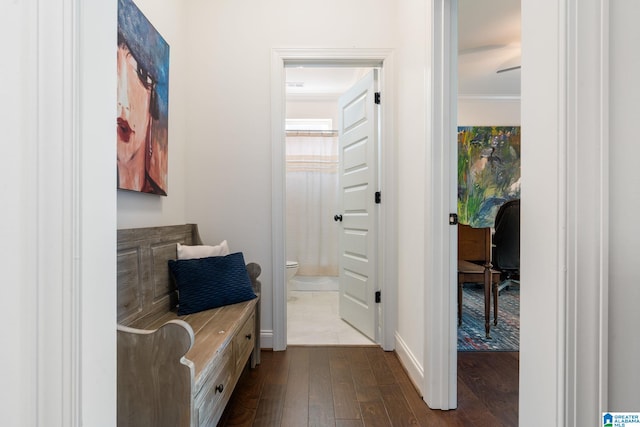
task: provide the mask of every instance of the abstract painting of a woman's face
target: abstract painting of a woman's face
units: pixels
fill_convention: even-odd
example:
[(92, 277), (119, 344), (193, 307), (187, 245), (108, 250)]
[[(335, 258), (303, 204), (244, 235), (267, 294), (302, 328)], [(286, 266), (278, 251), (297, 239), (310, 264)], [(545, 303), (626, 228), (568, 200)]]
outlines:
[(132, 0), (118, 0), (117, 77), (117, 103), (116, 120), (117, 142), (117, 188), (122, 189), (167, 196), (168, 144), (168, 95), (169, 73), (169, 45)]
[[(118, 110), (117, 123), (117, 154), (118, 168), (121, 173), (119, 178), (121, 188), (136, 190), (140, 191), (144, 183), (145, 151), (147, 144), (148, 133), (151, 120), (150, 109), (151, 90), (153, 83), (145, 72), (141, 70), (137, 62), (126, 45), (122, 44), (118, 47), (117, 56), (118, 86), (117, 91)], [(125, 173), (128, 172), (138, 171), (138, 173)]]

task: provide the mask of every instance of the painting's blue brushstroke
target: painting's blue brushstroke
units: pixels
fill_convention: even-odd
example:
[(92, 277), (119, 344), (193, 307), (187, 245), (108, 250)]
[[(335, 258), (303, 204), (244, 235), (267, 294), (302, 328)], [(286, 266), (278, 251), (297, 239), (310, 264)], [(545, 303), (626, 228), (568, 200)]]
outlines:
[(131, 0), (118, 0), (118, 33), (126, 42), (139, 65), (149, 73), (154, 81), (158, 104), (159, 121), (161, 126), (166, 127), (168, 115), (169, 52), (169, 46), (160, 34)]

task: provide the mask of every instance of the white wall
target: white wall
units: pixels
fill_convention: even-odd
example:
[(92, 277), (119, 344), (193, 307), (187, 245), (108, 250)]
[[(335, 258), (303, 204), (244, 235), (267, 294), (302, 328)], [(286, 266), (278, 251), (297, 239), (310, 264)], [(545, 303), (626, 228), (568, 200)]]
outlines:
[(324, 119), (332, 119), (333, 130), (338, 128), (338, 102), (337, 97), (331, 97), (331, 99), (327, 99), (327, 97), (317, 97), (317, 99), (310, 98), (292, 97), (290, 100), (288, 97), (286, 104), (286, 118), (291, 119), (307, 119), (311, 118)]
[(520, 99), (509, 98), (501, 99), (480, 98), (468, 97), (458, 97), (458, 126), (520, 126)]
[(396, 80), (398, 104), (395, 114), (397, 138), (396, 165), (398, 173), (397, 187), (390, 191), (397, 191), (398, 211), (397, 259), (398, 263), (398, 312), (396, 342), (396, 349), (415, 384), (422, 388), (424, 379), (424, 352), (425, 332), (422, 317), (416, 313), (424, 313), (425, 265), (425, 240), (424, 225), (427, 173), (425, 165), (429, 141), (427, 137), (427, 69), (428, 57), (427, 38), (428, 2), (417, 0), (398, 2), (398, 11), (395, 22), (397, 29), (397, 59), (398, 63)]
[(36, 327), (30, 309), (36, 296), (34, 287), (35, 279), (32, 250), (36, 244), (36, 236), (32, 229), (37, 219), (37, 212), (35, 208), (36, 168), (32, 160), (35, 154), (35, 142), (32, 121), (35, 117), (33, 106), (34, 91), (30, 89), (29, 80), (33, 81), (36, 74), (33, 45), (29, 35), (35, 29), (27, 7), (21, 3), (3, 2), (0, 7), (0, 29), (4, 40), (15, 39), (15, 43), (6, 43), (6, 50), (0, 61), (0, 72), (3, 77), (3, 83), (0, 87), (0, 97), (4, 100), (12, 100), (12, 104), (2, 103), (0, 120), (5, 131), (2, 140), (3, 155), (0, 159), (0, 180), (2, 188), (3, 205), (2, 222), (0, 226), (0, 238), (9, 244), (2, 245), (0, 252), (3, 266), (12, 266), (5, 269), (4, 277), (7, 283), (12, 283), (12, 304), (6, 304), (5, 315), (14, 320), (16, 327), (5, 327), (2, 331), (3, 348), (15, 350), (0, 352), (0, 363), (3, 386), (0, 392), (0, 409), (3, 415), (3, 422), (10, 426), (34, 425), (36, 414), (28, 400), (36, 397), (35, 371), (36, 361)]
[(521, 271), (521, 284), (520, 396), (519, 419), (521, 425), (533, 426), (539, 424), (538, 420), (547, 420), (550, 425), (562, 425), (564, 407), (557, 404), (562, 398), (558, 381), (563, 381), (562, 367), (557, 355), (563, 353), (564, 337), (558, 335), (557, 327), (562, 323), (560, 310), (564, 303), (560, 295), (564, 278), (561, 272), (566, 266), (560, 264), (563, 240), (566, 233), (562, 228), (560, 213), (563, 185), (558, 169), (558, 144), (563, 123), (558, 98), (561, 81), (557, 71), (560, 67), (558, 40), (561, 36), (559, 25), (548, 25), (549, 31), (539, 31), (543, 22), (559, 22), (559, 12), (555, 0), (548, 0), (543, 6), (536, 0), (523, 0), (522, 5), (522, 128), (522, 156)]
[(0, 121), (4, 131), (2, 141), (3, 154), (0, 165), (3, 205), (0, 236), (5, 243), (0, 250), (5, 280), (12, 287), (3, 313), (10, 321), (2, 330), (0, 411), (3, 425), (14, 427), (44, 425), (55, 427), (87, 425), (115, 425), (116, 414), (115, 273), (115, 168), (106, 163), (105, 159), (115, 159), (115, 129), (113, 116), (115, 101), (115, 2), (92, 2), (80, 8), (78, 2), (52, 0), (47, 2), (1, 2), (0, 7), (0, 28), (3, 40), (10, 40), (0, 61), (0, 73), (3, 78), (0, 96), (5, 101), (0, 108)]
[[(189, 68), (197, 71), (197, 77), (190, 80), (190, 101), (189, 128), (187, 220), (199, 223), (205, 241), (228, 239), (232, 248), (244, 251), (247, 259), (261, 263), (263, 270), (263, 327), (267, 332), (273, 328), (272, 306), (271, 197), (270, 61), (272, 48), (403, 48), (407, 46), (396, 63), (403, 76), (403, 90), (397, 96), (407, 130), (393, 142), (412, 162), (403, 167), (404, 175), (398, 180), (405, 193), (399, 209), (405, 216), (398, 221), (407, 225), (402, 238), (407, 244), (397, 256), (411, 259), (402, 263), (411, 267), (399, 283), (405, 300), (414, 304), (423, 287), (424, 279), (420, 272), (422, 245), (420, 213), (415, 210), (424, 194), (423, 163), (419, 160), (424, 150), (424, 81), (425, 53), (424, 0), (417, 0), (404, 7), (410, 25), (399, 30), (397, 3), (380, 0), (343, 2), (338, 0), (299, 3), (284, 0), (255, 3), (250, 7), (241, 2), (228, 1), (212, 2), (201, 0), (189, 3), (189, 39), (193, 49)], [(423, 340), (419, 325), (406, 309), (399, 334), (406, 334), (407, 347), (421, 359)], [(411, 36), (403, 32), (411, 27)]]
[[(44, 303), (55, 307), (50, 315), (58, 317), (62, 311), (70, 311), (71, 328), (77, 328), (79, 336), (71, 348), (79, 347), (79, 379), (72, 379), (80, 384), (80, 389), (67, 399), (72, 409), (82, 414), (78, 420), (61, 420), (61, 427), (72, 426), (115, 425), (116, 413), (116, 300), (116, 237), (114, 231), (117, 223), (115, 179), (116, 171), (109, 159), (116, 159), (116, 131), (112, 113), (116, 104), (116, 67), (114, 60), (117, 37), (113, 29), (117, 19), (117, 8), (114, 2), (92, 2), (87, 4), (76, 3), (80, 22), (79, 47), (79, 72), (77, 76), (79, 104), (77, 147), (79, 158), (75, 160), (70, 153), (68, 161), (78, 169), (71, 187), (77, 192), (78, 216), (72, 220), (77, 223), (77, 241), (71, 243), (70, 263), (77, 272), (70, 277), (74, 284), (70, 292), (61, 294), (62, 304), (57, 308), (50, 298)], [(60, 25), (66, 30), (71, 26), (65, 19)], [(67, 238), (68, 230), (58, 237), (64, 242)], [(68, 173), (69, 163), (61, 168)], [(46, 251), (54, 250), (44, 244)], [(56, 396), (61, 390), (54, 390)], [(71, 356), (73, 365), (75, 357)]]
[[(614, 129), (620, 110), (635, 106), (635, 75), (619, 68), (634, 42), (628, 37), (629, 23), (617, 32), (624, 20), (620, 14), (637, 14), (639, 8), (628, 3), (608, 17), (610, 2), (595, 0), (524, 0), (522, 10), (522, 60), (522, 168), (523, 188), (521, 270), (520, 423), (523, 427), (539, 425), (539, 419), (556, 426), (576, 426), (595, 425), (603, 412), (611, 409), (616, 393), (633, 391), (631, 407), (638, 408), (638, 395), (629, 383), (615, 384), (607, 400), (607, 393), (613, 382), (633, 373), (638, 354), (638, 344), (627, 346), (629, 337), (615, 337), (620, 332), (632, 334), (637, 344), (637, 310), (614, 313), (616, 303), (638, 297), (632, 286), (622, 282), (633, 274), (631, 264), (615, 273), (618, 262), (612, 256), (636, 247), (623, 241), (622, 232), (633, 237), (632, 231), (616, 224), (616, 207), (634, 212), (638, 207), (637, 198), (621, 195), (612, 185), (637, 181), (636, 170), (618, 162), (637, 153), (637, 149), (619, 142), (633, 136), (633, 126)], [(611, 56), (613, 67), (608, 67), (608, 47), (617, 41), (628, 47)]]
[(635, 47), (640, 35), (636, 17), (640, 15), (640, 4), (633, 0), (610, 2), (611, 55), (610, 82), (610, 159), (609, 250), (609, 383), (609, 411), (637, 411), (640, 406), (640, 394), (637, 389), (640, 382), (640, 370), (636, 368), (640, 355), (640, 312), (638, 305), (640, 298), (639, 274), (635, 265), (640, 256), (640, 247), (638, 240), (640, 233), (640, 223), (634, 214), (640, 210), (640, 171), (637, 166), (640, 155), (640, 145), (637, 141), (637, 122), (640, 109), (640, 87), (637, 71), (640, 67), (640, 54)]
[(135, 3), (169, 44), (170, 48), (168, 145), (169, 149), (168, 178), (168, 196), (165, 197), (143, 193), (119, 190), (117, 195), (118, 229), (179, 224), (186, 222), (186, 182), (187, 176), (185, 158), (188, 144), (187, 135), (188, 114), (190, 110), (187, 95), (187, 84), (194, 77), (188, 67), (189, 47), (186, 40), (185, 3), (179, 0), (135, 0)]

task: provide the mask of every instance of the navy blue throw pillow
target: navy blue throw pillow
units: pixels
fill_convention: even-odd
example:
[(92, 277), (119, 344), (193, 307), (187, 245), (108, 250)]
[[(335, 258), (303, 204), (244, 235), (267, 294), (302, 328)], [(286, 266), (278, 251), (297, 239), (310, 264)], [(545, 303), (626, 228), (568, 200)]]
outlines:
[(184, 315), (222, 306), (241, 302), (256, 298), (246, 267), (242, 252), (228, 255), (195, 259), (175, 260), (168, 260), (170, 270), (174, 278), (178, 291), (178, 315)]

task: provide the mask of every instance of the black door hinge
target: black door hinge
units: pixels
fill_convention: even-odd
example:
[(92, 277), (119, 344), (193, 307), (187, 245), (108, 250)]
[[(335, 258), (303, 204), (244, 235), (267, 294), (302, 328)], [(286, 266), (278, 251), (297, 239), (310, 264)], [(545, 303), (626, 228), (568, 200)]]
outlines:
[(381, 202), (381, 193), (382, 192), (379, 191), (375, 192), (375, 202), (376, 204), (380, 204)]
[(375, 104), (381, 104), (381, 96), (380, 92), (375, 92), (374, 96), (374, 100)]
[(375, 301), (376, 303), (380, 303), (381, 301), (381, 291), (376, 291), (375, 294)]
[(452, 225), (457, 225), (458, 223), (458, 215), (455, 213), (450, 213), (449, 218), (449, 224)]

